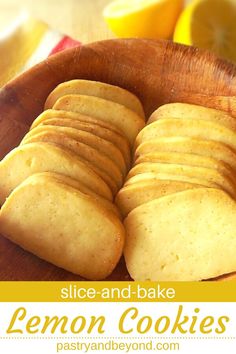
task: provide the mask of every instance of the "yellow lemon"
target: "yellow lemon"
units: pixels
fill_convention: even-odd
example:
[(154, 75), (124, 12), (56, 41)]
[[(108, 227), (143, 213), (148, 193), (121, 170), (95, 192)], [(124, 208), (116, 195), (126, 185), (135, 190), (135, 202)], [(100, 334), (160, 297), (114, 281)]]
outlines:
[(174, 35), (174, 42), (195, 46), (200, 48), (212, 50), (214, 52), (219, 56), (232, 61), (236, 61), (236, 0), (195, 0), (188, 6), (185, 9), (181, 15), (177, 23)]
[(105, 20), (112, 31), (119, 37), (127, 38), (130, 37), (155, 38), (161, 38), (166, 39), (170, 38), (173, 34), (176, 22), (184, 5), (184, 0), (119, 0), (111, 3), (105, 8), (103, 13)]

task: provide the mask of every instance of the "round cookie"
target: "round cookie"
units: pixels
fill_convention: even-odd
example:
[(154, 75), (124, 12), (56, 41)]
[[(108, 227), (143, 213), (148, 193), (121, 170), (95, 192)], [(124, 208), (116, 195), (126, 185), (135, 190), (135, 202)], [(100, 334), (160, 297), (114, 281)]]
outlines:
[(58, 85), (49, 95), (46, 101), (45, 105), (45, 109), (52, 108), (56, 101), (63, 96), (70, 94), (78, 94), (82, 95), (93, 96), (112, 101), (113, 102), (121, 104), (137, 113), (141, 118), (145, 119), (144, 111), (141, 103), (135, 95), (128, 91), (120, 87), (101, 82), (88, 80), (77, 80), (79, 79), (65, 82)]
[(87, 195), (72, 187), (48, 178), (46, 184), (44, 179), (39, 176), (36, 178), (27, 180), (16, 188), (4, 204), (0, 213), (0, 231), (5, 237), (41, 258), (71, 272), (91, 280), (98, 280), (106, 278), (114, 269), (122, 254), (125, 234), (123, 226), (117, 216), (105, 208), (92, 197)]
[(235, 201), (222, 191), (217, 189), (197, 188), (163, 197), (144, 204), (131, 211), (125, 221), (126, 234), (127, 233), (124, 252), (126, 264), (131, 277), (137, 281), (198, 281), (204, 279), (214, 278), (223, 274), (235, 272), (236, 268), (236, 260), (235, 256), (236, 242), (235, 232), (236, 226), (236, 206)]
[(218, 123), (232, 130), (236, 131), (236, 119), (228, 114), (224, 112), (214, 109), (201, 106), (183, 103), (172, 103), (161, 106), (157, 110), (153, 112), (148, 121), (148, 125), (149, 124), (160, 119), (173, 118), (182, 119), (182, 118), (191, 120), (192, 119), (203, 120)]
[(224, 174), (216, 170), (209, 168), (192, 166), (176, 164), (154, 163), (143, 163), (137, 165), (130, 170), (128, 177), (129, 178), (142, 173), (157, 173), (170, 174), (174, 175), (194, 177), (207, 180), (214, 183), (218, 184), (221, 188), (227, 192), (232, 196), (236, 198), (236, 187), (234, 182), (230, 178), (230, 176)]
[(0, 204), (2, 205), (11, 192), (28, 177), (36, 173), (49, 171), (63, 174), (80, 181), (93, 191), (109, 200), (112, 200), (112, 194), (106, 183), (92, 170), (84, 163), (77, 158), (75, 154), (66, 151), (53, 144), (43, 143), (38, 142), (20, 146), (11, 151), (0, 163), (0, 178), (1, 182), (0, 191)]
[(172, 180), (161, 180), (150, 179), (150, 180), (138, 182), (128, 185), (124, 186), (117, 194), (115, 202), (124, 217), (126, 217), (131, 211), (137, 207), (150, 201), (168, 195), (178, 192), (190, 189), (203, 187), (204, 186), (192, 183)]
[(144, 127), (145, 123), (143, 119), (138, 115), (134, 112), (122, 105), (110, 101), (95, 97), (91, 96), (81, 95), (68, 95), (64, 96), (57, 100), (52, 109), (60, 110), (64, 110), (69, 111), (76, 112), (94, 117), (110, 123), (116, 126), (126, 136), (129, 141), (130, 145), (132, 146), (136, 137), (140, 130)]

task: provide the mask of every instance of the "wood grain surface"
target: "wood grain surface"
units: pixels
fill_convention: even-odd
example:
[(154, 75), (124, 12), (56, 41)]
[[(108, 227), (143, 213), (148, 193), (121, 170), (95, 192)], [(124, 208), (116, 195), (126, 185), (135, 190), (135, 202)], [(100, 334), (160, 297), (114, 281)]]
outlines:
[[(8, 84), (0, 92), (0, 157), (2, 157), (9, 151), (18, 144), (31, 123), (42, 110), (46, 98), (50, 91), (59, 83), (72, 79), (79, 78), (97, 80), (117, 85), (127, 89), (134, 93), (142, 100), (147, 116), (161, 104), (172, 102), (184, 102), (202, 105), (223, 110), (236, 117), (236, 67), (231, 64), (219, 59), (212, 54), (189, 47), (174, 44), (168, 41), (134, 40), (114, 40), (104, 41), (68, 50), (51, 57)], [(0, 279), (19, 280), (78, 280), (82, 278), (59, 269), (33, 256), (1, 237), (0, 242)], [(122, 260), (109, 280), (128, 280), (129, 276)]]

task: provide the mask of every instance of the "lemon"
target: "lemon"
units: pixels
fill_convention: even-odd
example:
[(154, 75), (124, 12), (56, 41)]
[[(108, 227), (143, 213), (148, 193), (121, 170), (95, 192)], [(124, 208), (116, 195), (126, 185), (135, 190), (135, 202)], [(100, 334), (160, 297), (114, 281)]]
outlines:
[(155, 38), (161, 38), (166, 39), (170, 38), (173, 34), (176, 22), (184, 5), (184, 0), (120, 0), (110, 3), (104, 10), (103, 15), (110, 29), (119, 37), (127, 38), (130, 37)]
[(221, 57), (232, 61), (236, 61), (236, 0), (195, 0), (185, 8), (177, 23), (174, 35), (174, 42), (195, 46), (201, 48), (211, 50)]

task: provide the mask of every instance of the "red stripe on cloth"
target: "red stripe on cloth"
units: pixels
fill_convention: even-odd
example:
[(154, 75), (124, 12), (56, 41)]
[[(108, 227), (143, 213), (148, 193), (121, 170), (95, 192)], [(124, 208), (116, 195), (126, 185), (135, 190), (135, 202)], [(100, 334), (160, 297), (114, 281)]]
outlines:
[(49, 56), (56, 53), (66, 49), (72, 48), (78, 46), (82, 45), (81, 44), (79, 41), (75, 40), (68, 36), (64, 36), (52, 50), (49, 55)]

